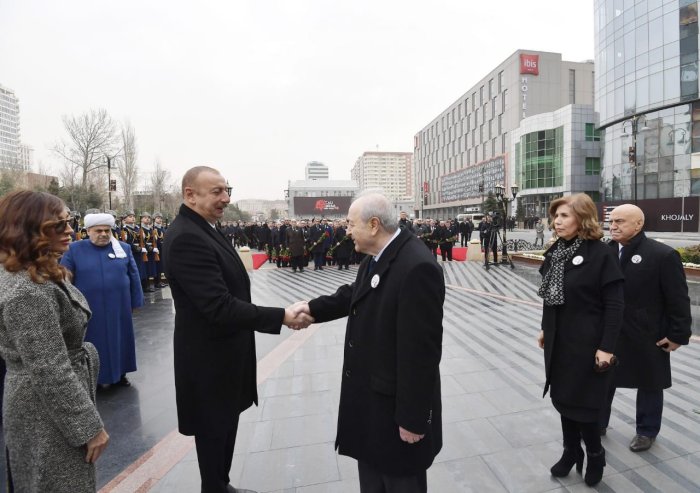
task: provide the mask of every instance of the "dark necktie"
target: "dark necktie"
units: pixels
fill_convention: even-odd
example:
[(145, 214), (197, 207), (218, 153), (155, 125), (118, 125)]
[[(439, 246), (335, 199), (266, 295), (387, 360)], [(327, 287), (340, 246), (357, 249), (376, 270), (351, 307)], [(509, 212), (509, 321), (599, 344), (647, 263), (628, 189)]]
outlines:
[(619, 250), (619, 260), (621, 263), (624, 247), (621, 247)]
[(373, 271), (377, 263), (377, 261), (373, 258), (372, 258), (368, 266), (368, 274), (372, 275), (371, 274)]

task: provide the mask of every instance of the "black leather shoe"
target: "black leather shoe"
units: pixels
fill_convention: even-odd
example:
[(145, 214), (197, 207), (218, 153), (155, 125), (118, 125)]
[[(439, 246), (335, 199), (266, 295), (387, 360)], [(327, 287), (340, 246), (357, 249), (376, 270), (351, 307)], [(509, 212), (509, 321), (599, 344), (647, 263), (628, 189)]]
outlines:
[(655, 437), (650, 437), (642, 435), (636, 435), (632, 440), (629, 446), (630, 450), (634, 452), (639, 452), (649, 450), (655, 440)]
[(127, 387), (131, 386), (131, 383), (125, 375), (124, 374), (121, 378), (115, 385), (123, 387)]

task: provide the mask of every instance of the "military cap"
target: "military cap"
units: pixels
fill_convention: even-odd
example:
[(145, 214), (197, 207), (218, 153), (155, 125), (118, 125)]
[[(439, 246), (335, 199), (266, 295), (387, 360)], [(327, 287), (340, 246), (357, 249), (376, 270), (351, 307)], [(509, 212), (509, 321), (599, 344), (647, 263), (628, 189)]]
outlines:
[(156, 218), (163, 218), (162, 214), (159, 212), (155, 212), (153, 215), (154, 220)]
[(142, 212), (139, 217), (151, 217), (151, 214), (148, 212)]
[(135, 215), (135, 212), (132, 210), (126, 210), (122, 212), (121, 217), (123, 218), (127, 217), (131, 215)]
[(112, 210), (106, 210), (105, 213), (109, 214), (115, 217), (116, 219), (117, 215), (116, 211)]

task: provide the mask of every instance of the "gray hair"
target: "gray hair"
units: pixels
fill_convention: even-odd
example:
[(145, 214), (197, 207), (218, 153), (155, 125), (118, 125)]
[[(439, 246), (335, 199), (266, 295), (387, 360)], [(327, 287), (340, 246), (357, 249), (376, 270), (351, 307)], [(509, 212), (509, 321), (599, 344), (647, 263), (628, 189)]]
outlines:
[(373, 217), (378, 218), (380, 223), (385, 231), (392, 234), (398, 229), (398, 220), (395, 215), (392, 205), (388, 198), (379, 192), (371, 190), (366, 190), (355, 197), (354, 202), (361, 200), (360, 217), (361, 221), (368, 221)]

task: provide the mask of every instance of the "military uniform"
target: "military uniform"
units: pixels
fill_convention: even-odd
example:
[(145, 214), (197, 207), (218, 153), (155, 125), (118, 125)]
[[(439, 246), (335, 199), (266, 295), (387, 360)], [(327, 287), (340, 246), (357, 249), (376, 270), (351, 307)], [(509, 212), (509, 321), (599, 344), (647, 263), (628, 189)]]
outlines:
[(155, 271), (154, 288), (162, 288), (168, 286), (163, 281), (163, 265), (164, 265), (162, 245), (165, 232), (168, 229), (161, 223), (157, 223), (156, 219), (160, 218), (162, 222), (162, 214), (159, 212), (155, 212), (153, 216), (154, 221), (153, 228), (153, 234), (155, 237), (155, 249), (158, 253), (153, 256), (159, 258), (155, 262)]

